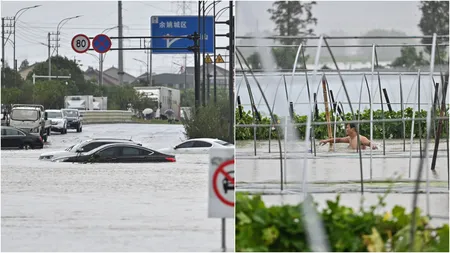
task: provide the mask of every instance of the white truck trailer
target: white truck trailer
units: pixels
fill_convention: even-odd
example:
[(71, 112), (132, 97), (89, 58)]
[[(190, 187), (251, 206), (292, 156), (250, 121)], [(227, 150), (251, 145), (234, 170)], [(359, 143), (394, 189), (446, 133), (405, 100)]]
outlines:
[[(160, 115), (165, 115), (166, 110), (172, 110), (174, 113), (173, 118), (180, 120), (180, 102), (181, 98), (180, 94), (180, 90), (166, 87), (157, 87), (151, 86), (153, 87), (134, 87), (136, 90), (149, 98), (154, 99), (158, 103), (158, 107), (160, 110)], [(150, 108), (153, 109), (155, 108)]]
[(65, 96), (65, 108), (68, 109), (77, 109), (81, 111), (85, 110), (86, 111), (90, 110), (94, 110), (94, 100), (92, 95), (79, 95), (75, 96)]
[(93, 110), (107, 110), (107, 97), (93, 97)]

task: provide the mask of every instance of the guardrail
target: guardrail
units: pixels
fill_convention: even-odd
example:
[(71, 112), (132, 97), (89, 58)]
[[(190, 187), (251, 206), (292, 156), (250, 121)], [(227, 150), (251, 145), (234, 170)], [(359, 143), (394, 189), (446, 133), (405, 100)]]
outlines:
[(80, 113), (83, 117), (83, 124), (89, 124), (110, 123), (125, 123), (132, 122), (132, 117), (133, 113), (129, 111), (119, 110), (96, 110), (94, 111), (80, 111)]

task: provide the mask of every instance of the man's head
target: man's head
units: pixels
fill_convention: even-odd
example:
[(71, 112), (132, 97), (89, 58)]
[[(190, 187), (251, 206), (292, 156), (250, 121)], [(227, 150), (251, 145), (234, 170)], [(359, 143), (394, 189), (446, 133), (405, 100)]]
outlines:
[(350, 123), (348, 124), (347, 124), (346, 128), (346, 132), (348, 136), (349, 136), (353, 135), (357, 133), (356, 129), (356, 125), (354, 123)]

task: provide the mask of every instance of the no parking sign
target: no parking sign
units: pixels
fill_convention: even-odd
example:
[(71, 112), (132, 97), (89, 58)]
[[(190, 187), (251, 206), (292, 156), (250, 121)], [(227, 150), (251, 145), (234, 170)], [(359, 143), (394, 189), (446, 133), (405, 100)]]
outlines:
[(234, 148), (215, 148), (210, 150), (209, 190), (208, 217), (211, 218), (234, 218), (235, 187), (234, 170)]

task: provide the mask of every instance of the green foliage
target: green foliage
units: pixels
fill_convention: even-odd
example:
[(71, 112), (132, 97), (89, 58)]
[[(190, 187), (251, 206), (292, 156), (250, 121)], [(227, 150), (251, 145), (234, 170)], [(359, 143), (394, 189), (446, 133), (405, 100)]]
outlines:
[[(385, 122), (385, 135), (386, 139), (403, 139), (403, 124), (400, 120), (396, 122)], [(243, 112), (243, 116), (240, 117), (238, 107), (236, 110), (236, 124), (257, 124), (264, 125), (271, 124), (270, 117), (261, 117), (261, 121), (254, 122), (251, 111)], [(254, 132), (253, 127), (236, 127), (236, 140), (252, 140)], [(306, 125), (297, 126), (299, 139), (304, 139), (306, 132), (307, 115), (295, 115), (294, 116), (294, 123), (302, 123)], [(316, 125), (314, 128), (314, 135), (316, 139), (329, 139), (328, 134), (327, 125)], [(419, 139), (419, 134), (422, 133), (422, 138), (426, 138), (426, 121), (420, 122), (414, 121), (414, 137)], [(373, 123), (373, 139), (383, 139), (383, 123)], [(269, 139), (269, 127), (257, 127), (257, 140), (265, 140)], [(402, 111), (384, 111), (384, 119), (402, 119)], [(336, 128), (336, 136), (346, 136), (345, 125), (340, 123), (341, 118), (338, 118)], [(370, 120), (370, 109), (359, 112), (355, 111), (356, 119), (365, 120)], [(359, 130), (362, 135), (370, 137), (370, 123), (360, 123)], [(411, 131), (412, 121), (405, 121), (405, 137), (410, 139)], [(380, 109), (373, 112), (373, 120), (383, 120), (383, 114)], [(404, 111), (404, 119), (412, 119), (413, 108), (406, 108)], [(426, 118), (427, 113), (424, 109), (415, 113), (415, 118)], [(314, 122), (326, 122), (326, 117), (324, 112), (319, 114), (319, 117), (314, 119)], [(353, 120), (352, 114), (348, 113), (344, 115), (347, 121)], [(271, 130), (270, 139), (276, 139), (276, 130)], [(334, 128), (335, 115), (330, 115), (332, 128)], [(447, 136), (448, 132), (444, 127), (441, 136), (443, 138)], [(430, 133), (434, 138), (434, 130)], [(437, 115), (439, 115), (439, 110), (436, 110)], [(277, 116), (277, 121), (279, 121)]]
[(193, 111), (190, 118), (184, 119), (182, 123), (183, 123), (185, 130), (185, 134), (187, 138), (216, 138), (230, 142), (235, 142), (230, 140), (229, 133), (229, 117), (230, 113), (228, 99), (222, 99), (217, 101), (218, 104), (210, 103), (203, 107), (204, 106), (199, 107), (196, 112)]
[[(318, 213), (323, 222), (328, 241), (333, 252), (382, 252), (387, 251), (400, 252), (409, 251), (409, 234), (410, 224), (413, 218), (411, 214), (406, 213), (404, 208), (396, 205), (391, 212), (387, 212), (383, 215), (377, 214), (376, 210), (385, 206), (386, 195), (379, 197), (379, 202), (366, 210), (361, 207), (357, 213), (352, 208), (340, 205), (340, 196), (338, 195), (335, 201), (327, 200), (327, 206)], [(242, 193), (236, 193), (236, 252), (306, 252), (311, 251), (307, 239), (307, 232), (305, 226), (305, 218), (302, 207), (303, 203), (296, 205), (287, 205), (266, 207), (260, 196), (249, 197)], [(421, 215), (420, 209), (416, 209), (416, 229), (414, 251), (449, 251), (449, 229), (448, 224), (433, 229), (429, 224), (429, 218)]]
[(4, 78), (1, 83), (2, 89), (5, 88), (19, 88), (19, 89), (23, 88), (25, 82), (24, 81), (19, 73), (8, 67), (5, 67), (4, 72)]
[[(449, 1), (420, 1), (420, 9), (422, 12), (422, 16), (418, 25), (420, 29), (424, 35), (433, 35), (434, 32), (438, 35), (449, 35)], [(435, 62), (437, 65), (440, 62), (448, 64), (447, 51), (448, 46), (439, 46), (437, 48)], [(448, 43), (448, 38), (437, 38), (437, 44)], [(423, 38), (422, 41), (423, 44), (432, 44), (432, 38)], [(431, 54), (431, 46), (426, 46), (425, 51), (429, 54)]]
[[(104, 96), (108, 96), (108, 109), (125, 110), (128, 108), (128, 104), (132, 104), (134, 109), (141, 110), (147, 108), (156, 109), (157, 103), (145, 97), (130, 86), (113, 86), (109, 87), (105, 86), (101, 87), (91, 81), (85, 81), (83, 73), (75, 61), (58, 56), (59, 57), (52, 57), (52, 75), (71, 75), (71, 79), (54, 79), (50, 80), (44, 79), (36, 79), (36, 84), (32, 85), (32, 77), (33, 73), (40, 75), (48, 75), (48, 62), (37, 63), (33, 71), (28, 74), (27, 80), (23, 80), (19, 74), (13, 70), (8, 68), (5, 69), (5, 87), (1, 88), (2, 99), (2, 103), (6, 104), (19, 103), (37, 103), (41, 104), (46, 108), (64, 108), (64, 97), (70, 95), (83, 95)], [(16, 87), (12, 87), (14, 79), (16, 75)]]
[(423, 52), (419, 52), (419, 54), (417, 54), (416, 48), (412, 46), (406, 46), (401, 48), (401, 56), (395, 59), (391, 64), (391, 66), (396, 67), (404, 67), (408, 68), (419, 67), (427, 64), (428, 63), (425, 59), (424, 61)]
[[(181, 107), (194, 107), (195, 105), (195, 93), (194, 89), (183, 89), (185, 90), (181, 90), (181, 95), (180, 93), (181, 99)], [(220, 88), (216, 88), (217, 101), (222, 100), (228, 100), (228, 89)], [(213, 90), (213, 88), (211, 84), (210, 96), (210, 100), (213, 101), (214, 97)]]

